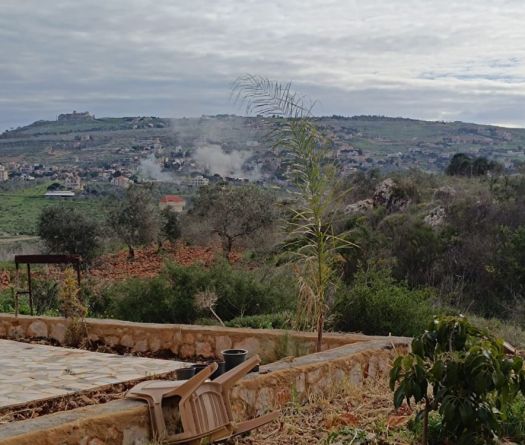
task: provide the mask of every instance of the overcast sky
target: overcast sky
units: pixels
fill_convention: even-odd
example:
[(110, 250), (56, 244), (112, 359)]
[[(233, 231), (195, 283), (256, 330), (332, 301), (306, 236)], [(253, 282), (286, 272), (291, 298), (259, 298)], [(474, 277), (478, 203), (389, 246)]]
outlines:
[(237, 76), (244, 73), (260, 74), (283, 82), (292, 81), (296, 89), (319, 101), (316, 114), (375, 114), (450, 121), (459, 120), (525, 127), (525, 2), (521, 0), (255, 0), (0, 0), (0, 130), (42, 119), (54, 119), (58, 113), (89, 110), (99, 116), (152, 115), (164, 117), (239, 112), (229, 101), (230, 85)]

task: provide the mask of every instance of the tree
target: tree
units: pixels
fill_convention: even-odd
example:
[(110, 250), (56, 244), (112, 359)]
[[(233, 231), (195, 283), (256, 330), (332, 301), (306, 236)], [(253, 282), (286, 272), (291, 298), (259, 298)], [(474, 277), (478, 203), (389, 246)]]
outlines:
[(446, 174), (452, 176), (456, 175), (471, 176), (471, 167), (472, 161), (471, 157), (463, 153), (456, 153), (452, 158), (449, 164), (446, 169)]
[(495, 339), (487, 333), (473, 326), (463, 317), (442, 317), (434, 320), (427, 331), (412, 341), (412, 353), (396, 358), (390, 374), (390, 386), (394, 393), (394, 403), (396, 408), (400, 407), (404, 401), (424, 404), (423, 411), (423, 445), (428, 444), (428, 413), (437, 410), (441, 416), (443, 434), (450, 444), (477, 445), (493, 443), (501, 427), (501, 411), (505, 409), (517, 394), (525, 391), (525, 375), (522, 358), (518, 356), (510, 357), (505, 356), (502, 340)]
[(171, 242), (174, 242), (181, 237), (181, 230), (178, 213), (166, 206), (161, 212), (161, 234), (163, 238)]
[(217, 235), (221, 241), (224, 255), (228, 258), (233, 248), (239, 244), (252, 245), (263, 242), (263, 237), (271, 233), (277, 218), (277, 208), (274, 194), (267, 190), (253, 185), (234, 186), (223, 184), (201, 187), (195, 200), (193, 208), (188, 215), (187, 224), (192, 225), (192, 231), (197, 230), (208, 237)]
[(455, 175), (468, 176), (484, 176), (489, 172), (499, 173), (503, 170), (503, 166), (499, 163), (492, 160), (490, 161), (484, 157), (473, 158), (466, 154), (462, 153), (457, 153), (452, 158), (446, 169), (446, 174), (451, 176)]
[(117, 202), (113, 202), (113, 206), (109, 213), (109, 217), (108, 221), (109, 225), (120, 239), (127, 245), (130, 259), (134, 257), (134, 247), (151, 243), (157, 241), (160, 228), (160, 213), (157, 200), (155, 199), (151, 186), (131, 185), (126, 191), (125, 196)]
[(37, 232), (40, 237), (43, 241), (48, 251), (52, 253), (69, 254), (78, 254), (87, 262), (93, 259), (100, 245), (99, 233), (100, 231), (97, 223), (76, 209), (59, 206), (45, 207), (41, 213), (39, 218)]
[(330, 153), (331, 144), (318, 130), (311, 118), (311, 106), (292, 91), (290, 84), (282, 85), (259, 76), (247, 75), (238, 79), (235, 85), (237, 99), (247, 104), (247, 112), (253, 111), (264, 116), (282, 117), (273, 132), (274, 147), (282, 152), (287, 161), (288, 175), (296, 189), (296, 201), (287, 224), (288, 234), (286, 249), (291, 255), (291, 259), (295, 263), (299, 285), (298, 324), (315, 327), (317, 334), (316, 350), (321, 350), (325, 318), (328, 308), (328, 302), (334, 294), (339, 278), (340, 269), (338, 265), (342, 263), (341, 250), (353, 245), (342, 236), (335, 233), (334, 226), (335, 219), (342, 196), (337, 191), (336, 183), (340, 175), (336, 164), (331, 160)]

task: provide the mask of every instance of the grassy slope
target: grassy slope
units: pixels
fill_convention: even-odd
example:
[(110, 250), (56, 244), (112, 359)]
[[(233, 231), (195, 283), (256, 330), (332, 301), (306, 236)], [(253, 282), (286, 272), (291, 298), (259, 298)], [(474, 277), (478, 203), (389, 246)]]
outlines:
[(0, 234), (15, 235), (34, 235), (36, 232), (36, 226), (39, 215), (43, 208), (54, 205), (71, 206), (80, 209), (87, 214), (95, 218), (103, 218), (106, 212), (103, 199), (85, 199), (81, 198), (68, 200), (54, 200), (43, 197), (49, 183), (45, 183), (28, 188), (11, 192), (0, 192)]
[[(336, 131), (340, 138), (359, 148), (377, 153), (403, 152), (410, 148), (418, 145), (448, 152), (464, 151), (473, 148), (489, 147), (496, 151), (525, 148), (525, 129), (506, 128), (459, 122), (436, 122), (405, 119), (358, 117), (340, 119), (328, 117), (315, 118), (319, 125)], [(121, 138), (129, 138), (140, 137), (147, 133), (152, 137), (178, 133), (181, 142), (184, 146), (188, 141), (205, 136), (214, 142), (227, 143), (231, 141), (244, 142), (248, 139), (261, 139), (266, 131), (252, 127), (253, 121), (238, 117), (225, 119), (216, 117), (205, 119), (194, 118), (188, 119), (173, 119), (145, 118), (137, 124), (143, 128), (132, 129), (137, 122), (132, 118), (104, 118), (91, 121), (67, 122), (40, 121), (0, 136), (0, 153), (13, 155), (18, 154), (28, 154), (43, 150), (48, 146), (72, 137), (76, 134), (88, 132), (95, 137), (104, 136), (116, 142)], [(163, 126), (166, 128), (147, 128), (149, 124)]]

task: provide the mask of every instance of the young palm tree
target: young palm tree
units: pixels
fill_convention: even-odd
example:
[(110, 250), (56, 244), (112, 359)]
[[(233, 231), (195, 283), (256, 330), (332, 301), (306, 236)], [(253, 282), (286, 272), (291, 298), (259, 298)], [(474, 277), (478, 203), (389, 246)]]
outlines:
[(355, 245), (345, 239), (344, 235), (334, 234), (334, 223), (341, 197), (335, 186), (338, 179), (338, 169), (329, 152), (329, 141), (319, 132), (312, 119), (311, 113), (312, 105), (291, 90), (290, 84), (283, 85), (259, 76), (246, 75), (237, 79), (233, 89), (236, 101), (244, 103), (248, 112), (253, 112), (263, 116), (284, 118), (275, 121), (275, 126), (271, 133), (274, 146), (284, 154), (288, 163), (288, 173), (295, 186), (296, 205), (292, 210), (291, 216), (286, 222), (288, 234), (286, 246), (294, 263), (299, 285), (299, 294), (297, 328), (314, 328), (317, 332), (317, 351), (321, 350), (323, 333), (328, 304), (339, 280), (339, 270), (338, 263), (342, 262), (341, 250)]

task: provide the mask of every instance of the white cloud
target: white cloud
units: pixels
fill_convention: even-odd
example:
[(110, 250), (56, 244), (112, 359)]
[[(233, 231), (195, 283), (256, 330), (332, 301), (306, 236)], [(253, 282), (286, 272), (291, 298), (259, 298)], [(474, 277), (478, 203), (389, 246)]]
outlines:
[(460, 119), (525, 126), (525, 28), (522, 24), (525, 8), (521, 0), (486, 0), (455, 2), (440, 0), (264, 0), (191, 0), (108, 0), (104, 2), (89, 0), (42, 2), (38, 0), (3, 0), (0, 4), (0, 37), (2, 44), (2, 58), (0, 62), (0, 128), (41, 118), (53, 118), (56, 114), (73, 109), (88, 109), (98, 115), (152, 114), (166, 116), (194, 115), (234, 111), (228, 100), (230, 83), (240, 74), (250, 72), (285, 81), (292, 80), (299, 89), (320, 101), (319, 113), (404, 115), (432, 119)]

